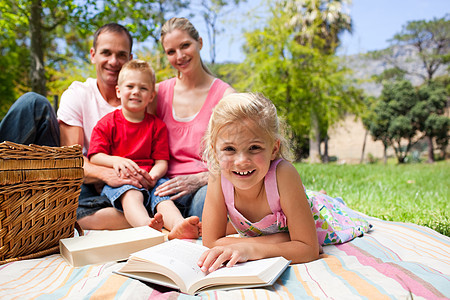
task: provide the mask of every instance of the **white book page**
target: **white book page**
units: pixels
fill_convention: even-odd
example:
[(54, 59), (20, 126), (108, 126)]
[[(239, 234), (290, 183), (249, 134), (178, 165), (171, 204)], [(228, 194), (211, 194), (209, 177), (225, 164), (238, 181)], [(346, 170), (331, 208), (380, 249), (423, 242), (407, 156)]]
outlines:
[(203, 246), (185, 241), (177, 240), (174, 240), (137, 252), (131, 255), (137, 258), (151, 261), (164, 266), (172, 270), (184, 280), (186, 287), (188, 287), (196, 281), (206, 276), (200, 269), (197, 264), (199, 257), (207, 248)]
[[(263, 274), (265, 270), (270, 270), (275, 263), (279, 261), (279, 258), (270, 258), (246, 262), (237, 264), (232, 267), (223, 267), (207, 275), (208, 278), (219, 277), (224, 277), (245, 276), (259, 276)], [(262, 278), (260, 279), (264, 280), (267, 278)]]

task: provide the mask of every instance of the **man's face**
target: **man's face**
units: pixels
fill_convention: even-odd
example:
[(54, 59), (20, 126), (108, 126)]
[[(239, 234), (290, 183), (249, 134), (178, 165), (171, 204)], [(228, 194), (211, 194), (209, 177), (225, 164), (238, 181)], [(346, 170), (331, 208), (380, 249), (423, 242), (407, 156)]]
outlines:
[(111, 32), (105, 31), (100, 34), (97, 40), (96, 49), (91, 48), (90, 53), (91, 62), (96, 66), (97, 80), (99, 87), (108, 86), (114, 89), (117, 84), (118, 75), (123, 65), (132, 58), (130, 51), (130, 43), (126, 33)]

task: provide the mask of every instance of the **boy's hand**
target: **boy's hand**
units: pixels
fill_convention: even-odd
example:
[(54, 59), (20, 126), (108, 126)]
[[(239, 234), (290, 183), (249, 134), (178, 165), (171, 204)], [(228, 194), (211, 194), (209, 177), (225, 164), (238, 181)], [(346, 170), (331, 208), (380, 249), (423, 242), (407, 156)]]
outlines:
[(151, 180), (147, 180), (151, 188), (153, 188), (156, 184), (156, 183), (158, 180), (159, 179), (155, 176), (151, 174), (147, 174), (149, 175), (149, 179)]
[(140, 168), (133, 160), (121, 157), (115, 156), (113, 159), (113, 167), (118, 177), (125, 178), (129, 178), (129, 177), (138, 175)]

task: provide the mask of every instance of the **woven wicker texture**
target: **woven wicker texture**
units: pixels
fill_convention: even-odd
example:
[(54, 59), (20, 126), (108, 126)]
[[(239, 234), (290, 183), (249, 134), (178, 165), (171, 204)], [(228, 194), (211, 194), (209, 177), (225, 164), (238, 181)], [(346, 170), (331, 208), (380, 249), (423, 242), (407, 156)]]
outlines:
[(80, 145), (65, 147), (51, 147), (32, 145), (26, 146), (4, 141), (0, 146), (0, 264), (16, 260), (32, 258), (58, 252), (59, 239), (73, 237), (76, 218), (76, 211), (83, 175), (83, 159)]

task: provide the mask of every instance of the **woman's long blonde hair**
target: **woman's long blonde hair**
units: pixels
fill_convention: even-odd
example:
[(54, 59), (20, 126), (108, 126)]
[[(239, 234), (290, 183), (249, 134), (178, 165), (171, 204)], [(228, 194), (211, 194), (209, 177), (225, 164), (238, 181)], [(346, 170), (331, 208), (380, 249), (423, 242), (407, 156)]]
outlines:
[(237, 122), (243, 123), (244, 121), (249, 120), (253, 122), (265, 132), (272, 142), (280, 140), (280, 148), (278, 152), (278, 156), (290, 161), (292, 160), (292, 154), (283, 135), (281, 123), (277, 115), (277, 111), (275, 105), (261, 94), (247, 93), (232, 93), (224, 98), (215, 106), (203, 139), (203, 159), (208, 165), (209, 171), (217, 173), (221, 170), (217, 158), (215, 146), (220, 130), (230, 124)]
[[(160, 37), (161, 44), (164, 49), (164, 39), (167, 34), (175, 30), (180, 30), (185, 32), (189, 34), (189, 36), (198, 42), (200, 38), (199, 33), (193, 25), (188, 19), (180, 17), (174, 17), (165, 22), (166, 23), (162, 26), (161, 33), (161, 39)], [(204, 63), (200, 57), (201, 64), (203, 69), (210, 75), (214, 76), (212, 73)], [(178, 72), (178, 77), (180, 77), (180, 72)]]

